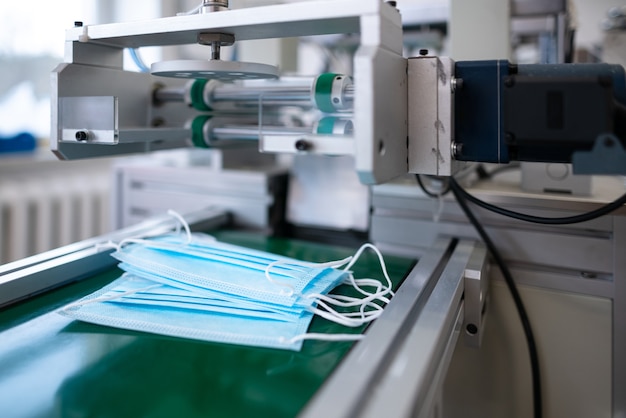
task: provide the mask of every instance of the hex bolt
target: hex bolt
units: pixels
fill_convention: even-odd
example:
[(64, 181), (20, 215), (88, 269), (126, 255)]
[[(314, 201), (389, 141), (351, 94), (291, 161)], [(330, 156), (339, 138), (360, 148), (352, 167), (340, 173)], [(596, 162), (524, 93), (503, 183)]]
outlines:
[(152, 127), (158, 127), (165, 126), (166, 124), (166, 122), (164, 118), (160, 117), (154, 117), (156, 118), (152, 119), (151, 124)]
[(295, 148), (299, 151), (307, 151), (311, 149), (312, 148), (312, 144), (308, 141), (304, 139), (300, 139), (295, 142)]
[(513, 145), (516, 143), (516, 139), (514, 134), (510, 132), (506, 132), (505, 135), (505, 144), (509, 145)]
[(462, 88), (463, 86), (463, 79), (461, 78), (452, 77), (450, 81), (452, 94), (453, 93), (457, 90)]
[(76, 140), (79, 141), (87, 141), (89, 137), (89, 136), (88, 132), (84, 131), (77, 131), (75, 135)]
[(460, 158), (462, 156), (463, 144), (461, 143), (453, 142), (451, 145), (452, 156), (456, 159)]
[(466, 330), (468, 334), (473, 335), (474, 335), (478, 332), (478, 328), (475, 324), (471, 323), (466, 326)]

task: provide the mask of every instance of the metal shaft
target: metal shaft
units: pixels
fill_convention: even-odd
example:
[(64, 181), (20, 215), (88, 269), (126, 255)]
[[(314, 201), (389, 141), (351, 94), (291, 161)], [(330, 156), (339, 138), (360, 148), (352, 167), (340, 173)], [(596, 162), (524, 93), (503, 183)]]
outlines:
[(220, 60), (221, 50), (221, 46), (220, 42), (212, 42), (211, 45), (211, 50), (210, 59), (213, 60)]
[[(241, 107), (255, 107), (260, 103), (264, 106), (297, 106), (309, 108), (313, 106), (311, 89), (310, 85), (280, 85), (254, 86), (247, 85), (227, 84), (215, 88), (212, 93), (211, 98), (212, 103), (217, 104), (227, 104), (231, 103)], [(159, 102), (178, 101), (184, 101), (185, 89), (162, 88), (154, 92), (155, 100)], [(354, 89), (352, 85), (348, 85), (344, 92), (344, 102), (352, 104), (354, 96)]]
[(210, 133), (211, 139), (220, 141), (239, 140), (259, 140), (259, 132), (263, 135), (267, 135), (278, 136), (283, 135), (287, 136), (311, 134), (311, 127), (304, 127), (300, 128), (296, 127), (270, 126), (262, 126), (260, 130), (258, 126), (232, 125), (226, 125), (224, 126), (214, 127)]
[(173, 102), (179, 102), (183, 101), (187, 90), (183, 87), (177, 88), (169, 88), (163, 87), (155, 90), (154, 93), (154, 100), (156, 103)]
[(216, 103), (222, 103), (233, 102), (239, 105), (250, 105), (257, 106), (261, 101), (263, 105), (274, 104), (281, 104), (292, 105), (299, 102), (303, 105), (310, 105), (311, 99), (311, 89), (307, 86), (271, 86), (255, 87), (236, 85), (226, 85), (215, 88), (211, 97), (211, 100)]

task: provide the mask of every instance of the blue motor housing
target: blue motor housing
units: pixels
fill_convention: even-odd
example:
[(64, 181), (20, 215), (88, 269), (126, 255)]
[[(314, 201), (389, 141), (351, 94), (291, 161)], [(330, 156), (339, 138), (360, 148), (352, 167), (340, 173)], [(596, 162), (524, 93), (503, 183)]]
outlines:
[(458, 145), (456, 159), (466, 161), (505, 163), (515, 160), (524, 161), (571, 162), (574, 152), (591, 150), (596, 139), (602, 134), (614, 134), (624, 145), (626, 141), (626, 79), (624, 68), (618, 65), (602, 64), (561, 64), (515, 65), (503, 60), (481, 61), (456, 62), (455, 77), (462, 80), (462, 87), (455, 91), (455, 141)]

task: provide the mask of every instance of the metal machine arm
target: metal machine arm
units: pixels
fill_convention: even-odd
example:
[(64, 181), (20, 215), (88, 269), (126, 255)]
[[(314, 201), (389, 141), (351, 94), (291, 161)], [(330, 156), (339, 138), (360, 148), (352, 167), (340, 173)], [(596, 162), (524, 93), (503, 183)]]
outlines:
[[(258, 140), (260, 152), (353, 155), (360, 178), (364, 184), (382, 183), (406, 173), (452, 176), (466, 161), (502, 163), (513, 161), (575, 162), (574, 170), (585, 173), (626, 174), (625, 132), (626, 78), (622, 66), (603, 64), (513, 65), (506, 61), (453, 62), (450, 58), (423, 56), (406, 60), (402, 55), (402, 27), (398, 10), (379, 0), (349, 0), (338, 6), (332, 1), (308, 2), (263, 7), (263, 14), (252, 8), (159, 19), (151, 21), (79, 27), (67, 32), (66, 62), (54, 71), (51, 148), (61, 160), (141, 152), (185, 146), (219, 147), (233, 140)], [(257, 83), (247, 80), (234, 85), (204, 80), (186, 83), (180, 78), (219, 75), (220, 80), (246, 77), (246, 73), (226, 70), (239, 64), (216, 60), (189, 61), (189, 71), (184, 71), (185, 61), (153, 64), (153, 75), (122, 70), (122, 49), (143, 46), (201, 43), (211, 45), (211, 57), (220, 57), (216, 52), (223, 41), (360, 32), (360, 45), (354, 57), (354, 76), (328, 74), (295, 82), (288, 79)], [(342, 115), (303, 129), (288, 128), (275, 121), (266, 113), (279, 106), (294, 106), (304, 110), (314, 108), (327, 115)], [(174, 78), (154, 77), (162, 73)]]

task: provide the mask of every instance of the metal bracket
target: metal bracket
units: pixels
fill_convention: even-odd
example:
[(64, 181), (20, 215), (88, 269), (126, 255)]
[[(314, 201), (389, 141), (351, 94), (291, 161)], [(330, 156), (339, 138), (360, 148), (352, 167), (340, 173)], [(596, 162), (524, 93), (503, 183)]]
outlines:
[(574, 174), (620, 175), (626, 175), (626, 151), (618, 138), (612, 134), (601, 134), (595, 141), (593, 149), (587, 152), (579, 151), (574, 153), (572, 157), (573, 169)]
[(445, 57), (424, 57), (409, 58), (408, 66), (408, 172), (414, 174), (422, 174), (444, 176), (453, 175), (459, 168), (461, 163), (454, 160), (453, 156), (454, 132), (454, 112), (453, 83), (455, 89), (459, 87), (456, 82), (454, 76), (455, 65), (452, 59)]
[(485, 314), (488, 297), (488, 275), (489, 265), (487, 259), (487, 251), (483, 244), (476, 244), (464, 273), (464, 292), (465, 314), (463, 328), (465, 332), (465, 341), (468, 346), (479, 348), (481, 344), (485, 320)]

